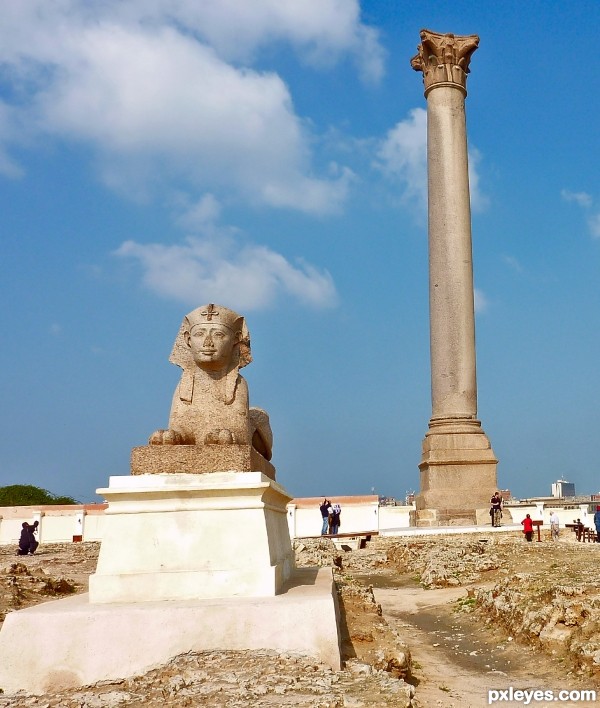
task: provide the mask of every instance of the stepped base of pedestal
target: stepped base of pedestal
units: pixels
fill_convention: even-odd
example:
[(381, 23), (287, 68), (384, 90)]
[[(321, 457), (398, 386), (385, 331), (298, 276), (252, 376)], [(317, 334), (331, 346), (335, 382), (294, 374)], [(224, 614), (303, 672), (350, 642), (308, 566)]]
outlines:
[(429, 525), (470, 525), (476, 523), (478, 509), (489, 508), (489, 501), (497, 486), (496, 459), (489, 440), (481, 428), (479, 421), (473, 420), (451, 421), (431, 421), (423, 443), (423, 452), (420, 466), (420, 493), (416, 496), (417, 525), (430, 521), (426, 514), (419, 513), (428, 510), (436, 513), (437, 523)]
[(96, 571), (89, 579), (90, 603), (141, 602), (236, 597), (276, 596), (294, 570), (294, 558), (288, 529), (286, 505), (291, 498), (280, 485), (259, 472), (222, 472), (205, 474), (152, 474), (110, 478), (109, 488), (97, 490), (108, 501), (101, 548)]
[(276, 597), (105, 604), (90, 604), (86, 594), (39, 605), (7, 615), (0, 636), (0, 686), (6, 694), (22, 690), (40, 694), (73, 688), (101, 681), (135, 676), (161, 665), (177, 655), (191, 651), (267, 649), (303, 653), (329, 665), (336, 671), (340, 668), (338, 609), (331, 569), (298, 569)]

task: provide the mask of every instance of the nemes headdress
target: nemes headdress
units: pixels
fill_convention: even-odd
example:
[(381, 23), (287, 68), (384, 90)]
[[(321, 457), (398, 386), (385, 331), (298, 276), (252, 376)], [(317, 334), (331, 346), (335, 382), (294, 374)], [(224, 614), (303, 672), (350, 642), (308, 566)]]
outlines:
[(183, 400), (191, 400), (193, 383), (193, 372), (195, 368), (195, 363), (191, 351), (186, 342), (185, 334), (191, 332), (194, 326), (213, 323), (226, 326), (238, 335), (238, 361), (234, 362), (233, 371), (235, 375), (232, 380), (233, 382), (237, 377), (237, 370), (252, 362), (249, 333), (243, 316), (223, 306), (212, 303), (196, 308), (184, 318), (173, 346), (169, 361), (182, 368), (184, 372), (181, 383), (180, 390)]

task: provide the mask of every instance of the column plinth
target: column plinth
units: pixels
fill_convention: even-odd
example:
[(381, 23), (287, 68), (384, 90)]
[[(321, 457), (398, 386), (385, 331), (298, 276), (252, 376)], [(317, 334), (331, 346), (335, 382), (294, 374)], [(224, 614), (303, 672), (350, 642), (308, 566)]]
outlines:
[(432, 415), (423, 444), (420, 493), (417, 497), (417, 510), (432, 510), (421, 515), (436, 523), (475, 522), (476, 510), (487, 506), (496, 485), (496, 457), (477, 417), (477, 394), (473, 274), (467, 140), (465, 111), (466, 83), (471, 55), (477, 48), (479, 39), (476, 35), (462, 36), (435, 33), (423, 29), (418, 53), (411, 61), (412, 68), (423, 73), (427, 106), (428, 217), (431, 375)]

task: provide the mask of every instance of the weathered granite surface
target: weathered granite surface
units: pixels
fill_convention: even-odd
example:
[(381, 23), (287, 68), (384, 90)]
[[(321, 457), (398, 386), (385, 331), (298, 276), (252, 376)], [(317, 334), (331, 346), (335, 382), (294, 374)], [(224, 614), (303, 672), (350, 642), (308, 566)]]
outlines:
[(161, 446), (151, 445), (132, 448), (131, 459), (131, 475), (152, 474), (172, 474), (184, 472), (190, 474), (210, 473), (230, 471), (245, 472), (261, 472), (271, 479), (275, 479), (275, 467), (249, 444), (241, 445), (234, 444), (222, 445), (168, 445)]

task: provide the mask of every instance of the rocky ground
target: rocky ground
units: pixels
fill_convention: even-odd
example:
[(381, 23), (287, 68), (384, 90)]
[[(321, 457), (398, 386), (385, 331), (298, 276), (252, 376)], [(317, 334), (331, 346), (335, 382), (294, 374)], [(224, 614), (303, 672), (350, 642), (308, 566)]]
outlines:
[[(485, 688), (521, 684), (544, 689), (550, 685), (575, 687), (600, 688), (600, 590), (596, 582), (600, 545), (577, 544), (568, 535), (559, 542), (525, 543), (519, 533), (411, 539), (375, 538), (364, 550), (339, 552), (329, 540), (296, 541), (297, 565), (330, 565), (334, 568), (342, 612), (341, 631), (345, 670), (336, 672), (304, 656), (270, 652), (206, 652), (186, 654), (142, 676), (39, 697), (20, 694), (0, 698), (0, 707), (23, 708), (137, 706), (304, 706), (328, 708), (347, 706), (485, 706)], [(95, 568), (98, 544), (43, 544), (34, 557), (17, 558), (12, 548), (0, 547), (0, 620), (10, 611), (87, 589), (87, 577)]]

